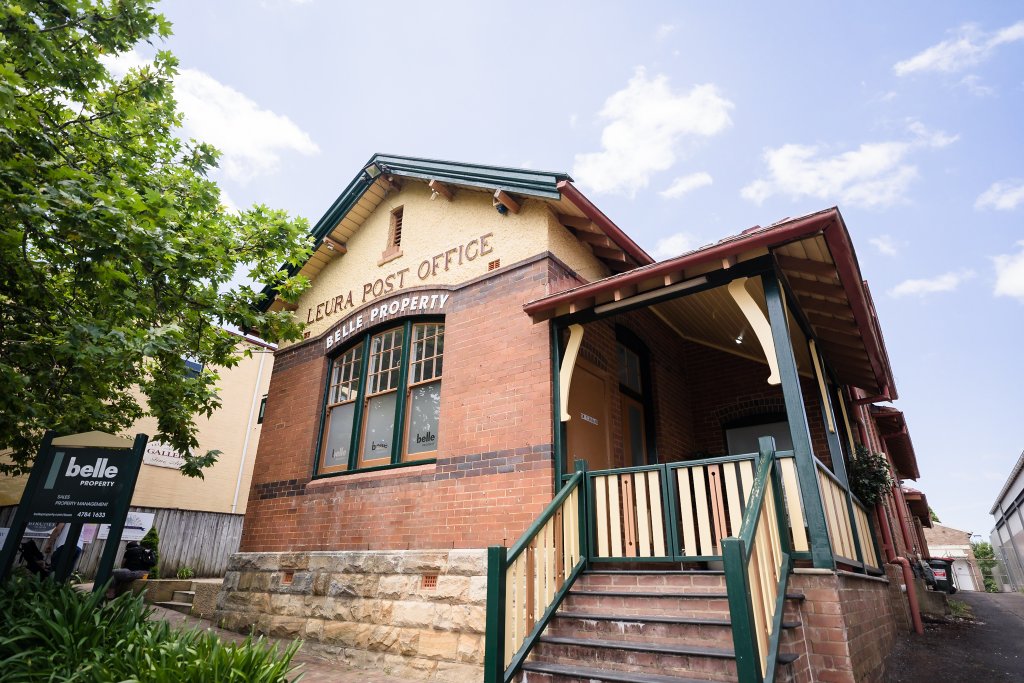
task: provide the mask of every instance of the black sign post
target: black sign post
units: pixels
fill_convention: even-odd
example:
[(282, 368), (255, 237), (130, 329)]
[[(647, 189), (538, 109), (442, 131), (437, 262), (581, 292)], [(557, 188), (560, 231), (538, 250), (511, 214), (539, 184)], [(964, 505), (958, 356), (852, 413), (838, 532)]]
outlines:
[[(48, 432), (34, 464), (8, 536), (0, 553), (0, 580), (8, 575), (18, 546), (28, 523), (70, 524), (64, 545), (71, 548), (76, 546), (84, 523), (110, 525), (110, 530), (94, 584), (97, 590), (109, 580), (141, 464), (148, 437), (141, 433), (132, 441), (97, 432), (61, 437)], [(53, 568), (55, 577), (62, 580), (70, 574), (75, 553), (65, 551), (58, 566)]]

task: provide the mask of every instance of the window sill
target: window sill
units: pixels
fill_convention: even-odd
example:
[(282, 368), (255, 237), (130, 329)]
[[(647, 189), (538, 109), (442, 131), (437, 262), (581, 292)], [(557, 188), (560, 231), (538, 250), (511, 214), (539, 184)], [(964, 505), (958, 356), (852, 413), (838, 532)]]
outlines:
[(436, 470), (436, 459), (432, 459), (393, 464), (361, 469), (315, 475), (311, 481), (306, 485), (307, 490), (347, 482), (368, 479), (378, 479), (393, 478), (432, 473)]
[(382, 253), (381, 258), (377, 263), (378, 267), (400, 258), (403, 254), (402, 249), (395, 247), (393, 247), (386, 250)]

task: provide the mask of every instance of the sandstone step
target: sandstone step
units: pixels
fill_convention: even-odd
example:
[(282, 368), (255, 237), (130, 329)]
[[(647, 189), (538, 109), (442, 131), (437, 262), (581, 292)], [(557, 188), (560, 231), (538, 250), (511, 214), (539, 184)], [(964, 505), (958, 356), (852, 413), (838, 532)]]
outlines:
[(545, 662), (528, 662), (521, 667), (524, 673), (522, 683), (689, 683), (706, 683), (706, 679), (685, 678), (632, 671), (622, 671), (581, 666), (557, 664)]
[(172, 601), (191, 604), (194, 603), (195, 591), (189, 590), (185, 591), (177, 590), (172, 592)]
[(731, 648), (671, 644), (637, 643), (595, 638), (565, 638), (554, 636), (541, 636), (535, 651), (535, 660), (564, 665), (577, 665), (582, 662), (604, 669), (648, 674), (657, 672), (663, 675), (688, 676), (717, 681), (735, 681), (736, 673), (734, 656)]
[(165, 601), (154, 603), (158, 606), (167, 609), (176, 611), (185, 614), (190, 614), (192, 609), (192, 602)]
[(674, 644), (685, 643), (695, 645), (728, 647), (732, 645), (731, 621), (727, 618), (683, 617), (676, 615), (638, 615), (623, 617), (614, 614), (559, 611), (549, 625), (546, 634), (559, 637), (612, 639), (631, 642)]

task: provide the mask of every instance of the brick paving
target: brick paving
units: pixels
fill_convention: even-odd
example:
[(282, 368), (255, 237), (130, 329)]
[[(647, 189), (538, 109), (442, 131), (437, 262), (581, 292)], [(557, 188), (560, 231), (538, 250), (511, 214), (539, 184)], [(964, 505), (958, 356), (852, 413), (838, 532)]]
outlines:
[[(301, 683), (408, 683), (405, 679), (396, 678), (370, 671), (352, 668), (336, 662), (328, 661), (312, 653), (306, 653), (300, 650), (293, 659), (293, 663), (301, 666), (297, 672), (302, 674)], [(214, 627), (209, 620), (201, 619), (158, 607), (153, 607), (153, 618), (167, 621), (173, 626), (179, 626), (189, 628), (199, 627), (216, 633), (223, 641), (241, 642), (245, 637), (238, 633)], [(264, 638), (267, 642), (278, 645), (282, 649), (292, 642), (286, 639)]]

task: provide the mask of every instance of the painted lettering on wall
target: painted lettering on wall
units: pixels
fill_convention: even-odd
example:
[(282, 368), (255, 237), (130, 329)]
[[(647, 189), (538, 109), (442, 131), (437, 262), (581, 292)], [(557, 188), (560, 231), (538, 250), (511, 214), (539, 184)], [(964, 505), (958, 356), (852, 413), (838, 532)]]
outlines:
[(363, 284), (361, 290), (351, 290), (337, 295), (307, 310), (307, 323), (310, 324), (362, 305), (375, 299), (395, 292), (413, 284), (425, 282), (437, 277), (439, 272), (446, 272), (465, 265), (494, 252), (493, 233), (487, 233), (464, 244), (459, 244), (420, 262), (414, 277), (410, 268), (404, 268)]
[(326, 348), (329, 349), (365, 327), (370, 327), (395, 316), (413, 314), (438, 313), (442, 312), (451, 294), (443, 293), (437, 293), (413, 294), (394, 299), (389, 302), (375, 305), (370, 309), (352, 317), (326, 337)]

